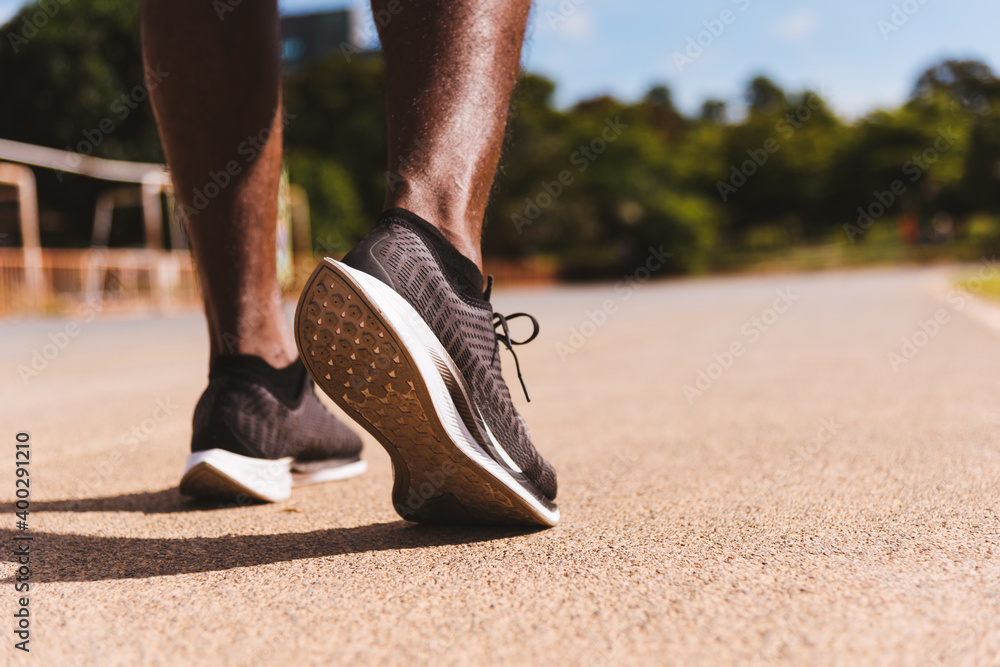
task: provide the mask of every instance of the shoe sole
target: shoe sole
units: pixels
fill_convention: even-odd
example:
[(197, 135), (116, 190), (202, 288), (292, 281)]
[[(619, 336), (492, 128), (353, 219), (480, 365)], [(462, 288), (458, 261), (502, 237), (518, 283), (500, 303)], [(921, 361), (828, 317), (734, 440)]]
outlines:
[(302, 360), (316, 383), (348, 414), (377, 439), (390, 455), (394, 472), (393, 505), (402, 518), (413, 521), (440, 523), (488, 523), (553, 526), (559, 521), (559, 510), (527, 489), (485, 452), (470, 432), (464, 419), (476, 412), (456, 366), (422, 318), (401, 296), (377, 279), (328, 258), (316, 268), (301, 295), (295, 315), (296, 340)]
[(365, 460), (331, 461), (329, 466), (307, 473), (294, 472), (294, 460), (291, 456), (274, 460), (251, 458), (220, 449), (214, 449), (189, 454), (179, 490), (181, 494), (195, 497), (236, 498), (246, 497), (263, 502), (280, 502), (290, 497), (292, 487), (351, 478), (362, 473), (368, 468)]

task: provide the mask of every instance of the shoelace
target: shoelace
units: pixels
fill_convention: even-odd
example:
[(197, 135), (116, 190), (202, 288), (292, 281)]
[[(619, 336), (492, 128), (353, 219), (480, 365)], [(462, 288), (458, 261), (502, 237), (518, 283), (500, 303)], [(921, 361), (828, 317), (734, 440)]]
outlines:
[[(534, 340), (540, 332), (540, 324), (532, 315), (521, 312), (505, 316), (499, 313), (493, 312), (494, 328), (500, 326), (502, 330), (495, 333), (498, 341), (503, 343), (513, 356), (519, 381), (527, 401), (531, 400), (522, 375), (517, 356), (513, 349), (514, 346), (527, 344)], [(533, 328), (531, 335), (523, 341), (514, 341), (511, 337), (509, 325), (509, 321), (520, 317), (526, 317), (531, 321)], [(493, 276), (488, 276), (487, 285), (484, 296), (487, 301), (491, 295), (493, 283)]]

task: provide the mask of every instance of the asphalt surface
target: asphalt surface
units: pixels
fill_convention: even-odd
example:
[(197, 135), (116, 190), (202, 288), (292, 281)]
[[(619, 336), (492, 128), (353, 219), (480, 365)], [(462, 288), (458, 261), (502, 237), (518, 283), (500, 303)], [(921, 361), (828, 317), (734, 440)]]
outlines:
[[(4, 455), (0, 461), (0, 612), (0, 663), (46, 665), (533, 664), (556, 665), (1000, 665), (1000, 336), (989, 308), (946, 292), (954, 269), (934, 268), (705, 279), (498, 292), (497, 310), (533, 312), (544, 327), (538, 341), (517, 349), (533, 403), (518, 402), (539, 447), (559, 470), (562, 523), (547, 531), (419, 527), (400, 521), (390, 506), (391, 471), (386, 453), (366, 435), (367, 474), (353, 480), (297, 490), (282, 504), (227, 507), (188, 504), (176, 492), (190, 437), (190, 413), (206, 381), (206, 337), (199, 317), (82, 322), (64, 341), (68, 319), (0, 323)], [(31, 535), (30, 656), (14, 649), (15, 537)], [(16, 528), (14, 455), (16, 432), (31, 432), (29, 529)], [(59, 342), (66, 343), (36, 376), (20, 377), (20, 367)]]

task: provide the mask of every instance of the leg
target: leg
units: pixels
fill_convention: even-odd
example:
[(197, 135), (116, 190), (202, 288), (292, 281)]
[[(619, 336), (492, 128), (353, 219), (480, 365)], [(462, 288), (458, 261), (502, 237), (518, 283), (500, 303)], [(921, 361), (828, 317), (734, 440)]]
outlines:
[(506, 318), (495, 314), (482, 278), (480, 240), (483, 215), (499, 157), (529, 4), (528, 0), (431, 0), (407, 2), (374, 0), (376, 16), (392, 16), (380, 32), (386, 59), (390, 181), (385, 210), (373, 230), (340, 262), (324, 259), (307, 284), (296, 316), (297, 336), (305, 366), (329, 396), (386, 447), (394, 468), (393, 502), (398, 513), (409, 520), (435, 522), (514, 523), (550, 526), (558, 521), (556, 473), (535, 449), (501, 373), (499, 341), (513, 351)]
[(360, 439), (322, 407), (294, 347), (286, 321), (276, 266), (277, 194), (281, 160), (281, 107), (277, 1), (245, 2), (221, 18), (207, 0), (144, 0), (142, 24), (145, 63), (167, 74), (150, 96), (177, 196), (182, 206), (201, 282), (210, 337), (209, 384), (195, 408), (191, 450), (179, 490), (185, 495), (278, 501), (289, 497), (292, 486), (345, 478), (364, 471)]
[(517, 78), (523, 37), (531, 0), (490, 1), (486, 0), (459, 0), (416, 3), (404, 2), (396, 15), (388, 11), (389, 0), (372, 0), (374, 14), (392, 17), (379, 31), (387, 69), (387, 106), (390, 179), (385, 208), (402, 207), (433, 223), (460, 252), (482, 268), (480, 244), (484, 214), (502, 147), (510, 99)]
[[(144, 0), (141, 20), (145, 63), (170, 74), (149, 93), (178, 199), (182, 204), (203, 290), (211, 344), (211, 358), (231, 353), (255, 354), (277, 368), (288, 366), (297, 356), (284, 315), (275, 262), (277, 195), (281, 156), (280, 70), (277, 1), (246, 2), (220, 19), (211, 3), (200, 0)], [(240, 170), (214, 198), (196, 196), (195, 191), (213, 190), (210, 173), (225, 173), (228, 164)]]

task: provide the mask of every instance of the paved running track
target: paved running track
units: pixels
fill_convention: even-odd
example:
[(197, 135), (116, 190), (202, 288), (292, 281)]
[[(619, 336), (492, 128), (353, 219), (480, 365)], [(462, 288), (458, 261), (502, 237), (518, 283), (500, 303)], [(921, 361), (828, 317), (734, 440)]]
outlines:
[[(551, 665), (1000, 665), (1000, 338), (992, 309), (947, 290), (955, 267), (716, 278), (498, 292), (497, 310), (532, 312), (544, 327), (538, 341), (518, 349), (533, 403), (519, 402), (537, 443), (559, 472), (562, 523), (546, 531), (419, 527), (400, 521), (391, 509), (389, 457), (366, 435), (367, 474), (354, 480), (298, 490), (283, 504), (234, 507), (188, 504), (175, 489), (188, 447), (191, 411), (206, 381), (206, 337), (199, 317), (91, 321), (63, 340), (67, 319), (0, 323), (4, 447), (0, 465), (0, 664), (69, 665), (528, 664)], [(15, 536), (31, 535), (30, 657), (13, 649)], [(22, 429), (31, 435), (29, 531), (15, 529), (14, 435)], [(66, 344), (38, 375), (22, 380), (17, 369), (53, 339)]]

